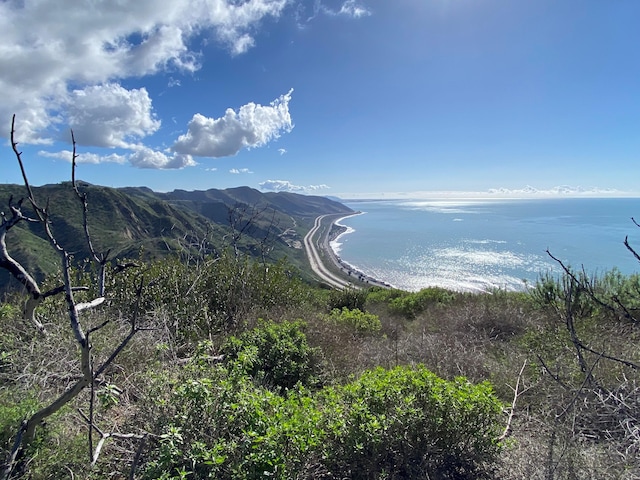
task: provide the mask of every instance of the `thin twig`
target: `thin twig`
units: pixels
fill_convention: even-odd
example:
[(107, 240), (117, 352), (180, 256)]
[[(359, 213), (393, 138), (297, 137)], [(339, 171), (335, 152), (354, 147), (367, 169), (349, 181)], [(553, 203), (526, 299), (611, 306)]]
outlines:
[(511, 431), (511, 425), (513, 418), (517, 401), (520, 394), (519, 389), (520, 384), (527, 362), (526, 358), (518, 375), (515, 387), (513, 388), (514, 394), (513, 400), (511, 405), (509, 414), (503, 434), (497, 440), (501, 441), (507, 438)]

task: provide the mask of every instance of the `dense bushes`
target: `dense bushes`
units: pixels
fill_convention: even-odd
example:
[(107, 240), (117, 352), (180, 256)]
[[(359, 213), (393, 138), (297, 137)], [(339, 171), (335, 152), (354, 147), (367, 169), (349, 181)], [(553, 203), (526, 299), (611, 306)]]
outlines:
[[(88, 412), (89, 392), (51, 419), (39, 442), (26, 454), (23, 471), (27, 478), (61, 478), (72, 470), (76, 478), (127, 478), (134, 462), (136, 478), (365, 478), (482, 478), (498, 468), (494, 478), (509, 479), (640, 478), (640, 440), (636, 413), (640, 404), (638, 325), (624, 316), (625, 310), (605, 307), (616, 298), (635, 316), (639, 278), (621, 276), (615, 271), (581, 286), (564, 278), (545, 277), (528, 292), (494, 292), (490, 295), (460, 294), (433, 288), (414, 293), (381, 289), (330, 292), (298, 282), (286, 264), (266, 265), (233, 257), (216, 257), (188, 266), (173, 258), (122, 271), (110, 279), (108, 303), (85, 317), (88, 326), (98, 326), (111, 319), (92, 340), (97, 361), (128, 333), (122, 318), (138, 311), (145, 328), (95, 386), (94, 424), (105, 432), (150, 432), (144, 445), (136, 438), (108, 438), (95, 468), (87, 461), (87, 424), (78, 411)], [(47, 298), (38, 311), (50, 334), (38, 337), (20, 318), (18, 296), (10, 296), (0, 306), (0, 448), (5, 456), (19, 423), (30, 410), (65, 389), (77, 371), (69, 366), (75, 352), (60, 298)], [(497, 398), (512, 403), (516, 382), (521, 383), (510, 439), (503, 448), (495, 441), (507, 422)], [(91, 271), (77, 273), (81, 284)], [(623, 364), (606, 357), (618, 357), (630, 363)], [(578, 351), (588, 368), (578, 363)], [(572, 324), (578, 344), (568, 327)]]
[(412, 367), (397, 367), (390, 370), (379, 368), (365, 373), (357, 380), (349, 384), (322, 392), (322, 403), (329, 404), (339, 412), (330, 422), (330, 448), (326, 453), (333, 471), (354, 478), (384, 478), (385, 474), (392, 478), (481, 478), (484, 468), (494, 462), (501, 447), (496, 440), (499, 434), (501, 406), (488, 383), (473, 385), (461, 377), (451, 381), (441, 379), (422, 366)]
[(226, 356), (226, 364), (232, 364), (242, 372), (263, 384), (274, 388), (279, 391), (290, 389), (299, 384), (306, 386), (312, 386), (316, 384), (319, 371), (319, 351), (308, 345), (306, 337), (302, 330), (304, 325), (300, 322), (288, 322), (276, 323), (263, 321), (257, 327), (238, 336), (229, 337), (222, 346), (221, 353)]
[(179, 342), (195, 341), (222, 332), (233, 330), (249, 315), (280, 308), (285, 309), (303, 305), (312, 300), (312, 292), (292, 270), (291, 266), (284, 261), (274, 264), (266, 264), (226, 253), (216, 257), (209, 257), (196, 263), (185, 263), (176, 257), (155, 261), (136, 269), (130, 269), (108, 276), (110, 283), (107, 288), (112, 306), (130, 314), (135, 311), (165, 315), (170, 318), (169, 326)]
[(449, 304), (454, 300), (456, 296), (453, 292), (437, 287), (429, 287), (416, 292), (409, 292), (393, 289), (385, 289), (377, 288), (372, 290), (368, 295), (367, 300), (374, 303), (386, 303), (391, 311), (399, 314), (409, 319), (415, 318), (416, 315), (422, 312), (430, 305), (445, 305)]
[(328, 319), (339, 325), (345, 325), (354, 329), (356, 333), (364, 334), (365, 333), (378, 333), (381, 329), (381, 323), (379, 317), (374, 314), (362, 311), (356, 308), (351, 310), (345, 306), (341, 309), (333, 309)]
[(239, 370), (222, 366), (209, 367), (195, 360), (189, 374), (182, 378), (166, 405), (159, 450), (146, 471), (147, 478), (310, 478), (347, 478), (358, 479), (391, 478), (480, 478), (497, 456), (501, 448), (496, 439), (500, 431), (501, 405), (488, 384), (472, 385), (462, 378), (449, 382), (439, 378), (422, 366), (374, 370), (343, 386), (329, 387), (314, 393), (299, 385), (279, 395), (257, 385)]

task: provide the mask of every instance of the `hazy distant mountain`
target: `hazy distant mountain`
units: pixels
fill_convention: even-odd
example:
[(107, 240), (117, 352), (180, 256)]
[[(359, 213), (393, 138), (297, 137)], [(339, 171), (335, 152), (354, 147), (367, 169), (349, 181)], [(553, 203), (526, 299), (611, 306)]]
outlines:
[[(191, 191), (177, 190), (167, 193), (155, 192), (146, 187), (112, 188), (82, 183), (79, 188), (88, 195), (89, 226), (95, 248), (99, 251), (110, 249), (113, 257), (155, 257), (200, 247), (204, 238), (208, 249), (220, 251), (235, 242), (241, 250), (256, 256), (264, 254), (273, 261), (286, 255), (294, 264), (303, 265), (304, 255), (300, 247), (302, 238), (318, 215), (330, 213), (348, 213), (352, 210), (336, 201), (323, 197), (281, 192), (262, 193), (247, 186), (222, 190)], [(85, 258), (88, 252), (82, 224), (82, 208), (69, 183), (33, 187), (35, 198), (42, 204), (48, 203), (54, 233), (61, 244), (78, 259)], [(36, 223), (22, 222), (6, 235), (9, 253), (41, 278), (58, 270), (58, 259), (45, 240), (42, 227)], [(0, 184), (0, 210), (5, 210), (11, 195), (15, 199), (24, 196), (24, 186)], [(0, 289), (6, 286), (9, 279), (5, 271), (0, 271)], [(29, 210), (25, 203), (25, 214)]]

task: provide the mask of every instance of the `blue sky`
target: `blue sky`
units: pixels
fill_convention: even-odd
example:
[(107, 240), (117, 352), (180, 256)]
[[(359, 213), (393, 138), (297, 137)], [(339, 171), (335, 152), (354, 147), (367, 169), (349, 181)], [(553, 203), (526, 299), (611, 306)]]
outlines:
[(640, 1), (628, 0), (214, 0), (158, 2), (150, 0), (132, 2), (59, 0), (19, 1), (0, 1), (0, 125), (3, 144), (1, 183), (20, 183), (20, 176), (7, 140), (12, 113), (17, 115), (17, 134), (32, 184), (54, 183), (69, 179), (69, 127), (74, 129), (80, 155), (77, 177), (92, 183), (111, 186), (146, 186), (159, 191), (222, 188), (245, 185), (264, 190), (283, 190), (348, 198), (433, 196), (433, 191), (475, 195), (636, 194), (640, 191)]

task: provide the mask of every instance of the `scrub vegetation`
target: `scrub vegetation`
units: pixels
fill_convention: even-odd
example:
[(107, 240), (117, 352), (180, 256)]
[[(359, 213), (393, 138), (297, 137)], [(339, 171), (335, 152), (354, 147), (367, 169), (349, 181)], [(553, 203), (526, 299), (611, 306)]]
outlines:
[[(637, 307), (640, 278), (610, 273), (598, 278), (544, 277), (526, 293), (497, 291), (483, 295), (433, 291), (412, 293), (373, 289), (356, 293), (365, 300), (361, 308), (336, 307), (337, 293), (302, 282), (285, 264), (269, 265), (227, 254), (195, 264), (166, 258), (110, 276), (108, 301), (84, 315), (85, 327), (106, 324), (94, 338), (92, 348), (95, 364), (114, 349), (130, 329), (127, 319), (136, 314), (145, 327), (95, 380), (93, 394), (89, 387), (35, 429), (35, 437), (19, 452), (10, 478), (86, 478), (432, 478), (502, 478), (507, 479), (636, 478), (640, 475), (638, 414), (640, 407)], [(7, 459), (22, 421), (63, 393), (81, 374), (63, 298), (48, 297), (37, 310), (46, 335), (22, 319), (22, 294), (6, 294), (0, 312), (0, 444)], [(91, 271), (74, 270), (73, 277), (83, 282), (91, 279)], [(421, 307), (399, 310), (397, 298)], [(88, 436), (90, 408), (94, 435), (90, 451)], [(615, 302), (624, 300), (626, 309), (615, 309)], [(224, 282), (232, 278), (242, 289)]]
[(27, 184), (25, 200), (10, 199), (0, 229), (3, 245), (17, 223), (32, 220), (52, 229), (49, 244), (61, 267), (40, 283), (25, 278), (4, 247), (1, 263), (23, 287), (3, 293), (0, 311), (0, 478), (277, 479), (530, 479), (640, 479), (640, 358), (639, 341), (640, 277), (611, 272), (595, 277), (566, 268), (558, 259), (563, 275), (545, 275), (525, 292), (456, 293), (432, 287), (415, 293), (382, 288), (333, 290), (311, 282), (286, 260), (274, 263), (229, 246), (214, 251), (180, 252), (158, 259), (134, 258), (114, 260), (94, 250), (86, 262), (74, 258), (56, 243), (56, 231)]

